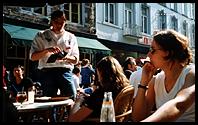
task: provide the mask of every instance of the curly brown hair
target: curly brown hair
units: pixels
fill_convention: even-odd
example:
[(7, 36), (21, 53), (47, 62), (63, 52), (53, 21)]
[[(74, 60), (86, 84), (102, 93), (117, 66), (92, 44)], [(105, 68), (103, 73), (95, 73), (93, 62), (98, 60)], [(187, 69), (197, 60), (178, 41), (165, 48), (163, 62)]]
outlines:
[(192, 60), (192, 53), (189, 47), (189, 41), (187, 37), (171, 29), (168, 30), (160, 31), (156, 34), (154, 35), (153, 39), (163, 50), (168, 51), (169, 51), (169, 55), (164, 59), (175, 61), (173, 60), (177, 60), (179, 61), (183, 64), (189, 64)]

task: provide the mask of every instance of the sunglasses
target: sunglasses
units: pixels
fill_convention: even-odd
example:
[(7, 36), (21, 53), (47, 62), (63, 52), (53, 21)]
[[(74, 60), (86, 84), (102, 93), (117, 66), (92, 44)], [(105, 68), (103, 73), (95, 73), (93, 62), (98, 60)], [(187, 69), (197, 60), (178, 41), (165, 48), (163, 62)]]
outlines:
[(150, 47), (149, 52), (151, 52), (151, 54), (153, 54), (158, 50), (163, 50), (161, 49), (157, 49), (151, 48)]

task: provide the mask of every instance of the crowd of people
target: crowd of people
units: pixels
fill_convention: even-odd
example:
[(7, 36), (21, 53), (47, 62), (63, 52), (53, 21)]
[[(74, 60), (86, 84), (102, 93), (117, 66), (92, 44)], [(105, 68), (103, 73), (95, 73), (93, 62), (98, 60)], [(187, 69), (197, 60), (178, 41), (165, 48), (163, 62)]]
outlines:
[[(103, 100), (104, 92), (112, 92), (113, 99), (115, 99), (119, 92), (126, 86), (133, 86), (134, 90), (133, 100), (134, 100), (132, 108), (132, 121), (137, 122), (141, 121), (146, 122), (175, 121), (184, 121), (195, 122), (195, 66), (192, 62), (192, 55), (188, 45), (189, 45), (188, 38), (173, 30), (168, 30), (160, 31), (154, 35), (149, 52), (145, 58), (139, 60), (133, 57), (127, 57), (124, 63), (121, 65), (117, 59), (112, 56), (103, 57), (97, 64), (95, 68), (93, 68), (89, 59), (79, 59), (79, 51), (77, 41), (75, 35), (65, 30), (66, 17), (63, 11), (57, 10), (51, 14), (50, 28), (37, 33), (33, 41), (30, 51), (30, 59), (33, 61), (39, 61), (38, 68), (41, 72), (40, 86), (43, 91), (43, 96), (57, 96), (57, 91), (60, 90), (59, 96), (68, 96), (76, 102), (81, 102), (78, 106), (78, 110), (72, 111), (69, 115), (69, 122), (85, 121), (88, 118), (99, 118)], [(6, 71), (6, 67), (3, 66), (3, 88), (4, 92), (9, 90), (8, 98), (10, 98), (14, 103), (18, 91), (26, 91), (33, 86), (35, 86), (34, 82), (29, 78), (24, 76), (24, 70), (23, 66), (18, 65), (13, 68), (11, 79), (7, 80)], [(83, 94), (83, 100), (79, 101), (81, 98)]]

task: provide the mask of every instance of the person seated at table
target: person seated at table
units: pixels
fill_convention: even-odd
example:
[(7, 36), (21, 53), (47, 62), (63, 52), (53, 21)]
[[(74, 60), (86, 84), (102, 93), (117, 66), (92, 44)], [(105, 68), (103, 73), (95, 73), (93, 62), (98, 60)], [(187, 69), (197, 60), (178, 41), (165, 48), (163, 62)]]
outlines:
[(79, 85), (80, 83), (80, 78), (81, 80), (80, 76), (81, 78), (80, 72), (80, 68), (76, 66), (74, 66), (74, 69), (72, 71), (73, 75), (72, 76), (76, 90), (80, 87)]
[[(173, 30), (166, 30), (160, 31), (154, 35), (150, 50), (147, 54), (151, 61), (143, 65), (141, 80), (138, 86), (138, 91), (134, 102), (132, 116), (134, 121), (155, 122), (169, 121), (182, 122), (195, 122), (195, 65), (190, 63), (192, 60), (192, 53), (189, 47), (189, 41), (187, 37)], [(159, 67), (162, 71), (154, 77), (155, 72)], [(152, 109), (155, 104), (157, 109), (152, 115), (151, 113)]]
[(2, 111), (1, 109), (2, 113), (1, 111), (2, 115), (2, 122), (17, 122), (18, 120), (18, 116), (17, 109), (13, 104), (12, 100), (9, 98), (9, 93), (7, 93), (5, 89), (2, 89)]
[(92, 83), (90, 87), (84, 88), (84, 89), (79, 87), (77, 90), (78, 94), (82, 94), (86, 96), (89, 96), (96, 90), (97, 86), (96, 84)]
[(134, 57), (127, 57), (124, 62), (123, 65), (124, 74), (125, 74), (128, 79), (129, 79), (131, 74), (135, 71), (137, 70), (135, 59)]
[(12, 100), (13, 98), (13, 102), (15, 100), (17, 93), (18, 92), (23, 91), (23, 90), (27, 92), (28, 92), (28, 89), (32, 87), (34, 85), (32, 79), (28, 77), (25, 77), (24, 74), (24, 67), (20, 65), (18, 65), (14, 67), (13, 70), (13, 77), (11, 78), (10, 85), (10, 95)]
[[(81, 88), (80, 86), (81, 82), (81, 79), (82, 77), (80, 73), (81, 73), (81, 68), (79, 66), (75, 65), (73, 70), (72, 71), (73, 75), (72, 75), (74, 82), (77, 92), (79, 92), (83, 94), (88, 94), (88, 95), (92, 94), (96, 87), (96, 84), (95, 86), (93, 82), (92, 82), (90, 86), (85, 88)], [(91, 77), (93, 78), (93, 81), (94, 81), (95, 78)], [(95, 76), (94, 74), (93, 76)]]
[(87, 119), (88, 118), (98, 118), (99, 120), (104, 94), (104, 92), (112, 92), (112, 96), (114, 100), (120, 91), (125, 87), (130, 85), (129, 82), (129, 81), (124, 74), (122, 67), (118, 61), (113, 57), (112, 56), (108, 56), (103, 58), (97, 63), (96, 70), (98, 82), (97, 86), (98, 86), (95, 90), (89, 97), (85, 98), (85, 100), (80, 108), (80, 109), (75, 112), (72, 112), (69, 116), (68, 122), (79, 122)]
[[(2, 100), (3, 98), (2, 103), (2, 122), (17, 122), (18, 115), (17, 114), (17, 110), (16, 108), (13, 104), (11, 99), (9, 98), (9, 94), (7, 90), (7, 81), (8, 83), (7, 76), (7, 71), (5, 66), (3, 64), (3, 87), (1, 93), (2, 91), (2, 98), (3, 96)], [(10, 120), (11, 119), (13, 120)]]

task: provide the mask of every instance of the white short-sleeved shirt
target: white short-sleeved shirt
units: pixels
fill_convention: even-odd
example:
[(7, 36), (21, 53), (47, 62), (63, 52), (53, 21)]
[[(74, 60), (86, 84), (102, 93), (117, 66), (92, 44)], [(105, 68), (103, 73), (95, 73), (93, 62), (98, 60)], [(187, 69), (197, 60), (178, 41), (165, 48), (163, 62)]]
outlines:
[(140, 83), (142, 75), (142, 69), (138, 69), (140, 70), (135, 71), (131, 74), (129, 79), (130, 83), (130, 84), (134, 86), (134, 94), (133, 98), (135, 98), (136, 94), (137, 96), (138, 86), (139, 82)]
[[(64, 50), (69, 53), (67, 54), (70, 56), (75, 56), (79, 61), (79, 50), (77, 40), (78, 39), (74, 36), (75, 35), (66, 31), (61, 35), (55, 33), (49, 29), (46, 30), (38, 32), (33, 41), (32, 46), (31, 44), (30, 55), (30, 60), (31, 58), (32, 53), (37, 52), (35, 51), (40, 51), (47, 48), (55, 46), (59, 46), (62, 50)], [(49, 55), (45, 57), (40, 59), (39, 61), (38, 68), (40, 69), (44, 68), (61, 67), (68, 68), (72, 69), (74, 64), (68, 63), (65, 61), (59, 61), (57, 60), (53, 63), (46, 63), (50, 55)], [(66, 47), (70, 47), (70, 49), (68, 50), (66, 50)]]
[[(187, 75), (192, 68), (196, 69), (195, 68), (193, 65), (189, 65), (185, 67), (184, 67), (174, 86), (168, 94), (165, 88), (164, 82), (165, 78), (165, 74), (164, 71), (162, 71), (158, 74), (156, 75), (155, 86), (154, 84), (155, 97), (156, 107), (157, 109), (163, 105), (163, 104), (172, 99), (175, 98), (176, 94), (177, 94), (184, 84), (186, 75)], [(195, 120), (195, 103), (193, 103), (185, 112), (176, 122), (194, 122)]]
[(74, 83), (76, 89), (79, 88), (80, 80), (80, 78), (76, 75), (74, 74), (72, 75)]

